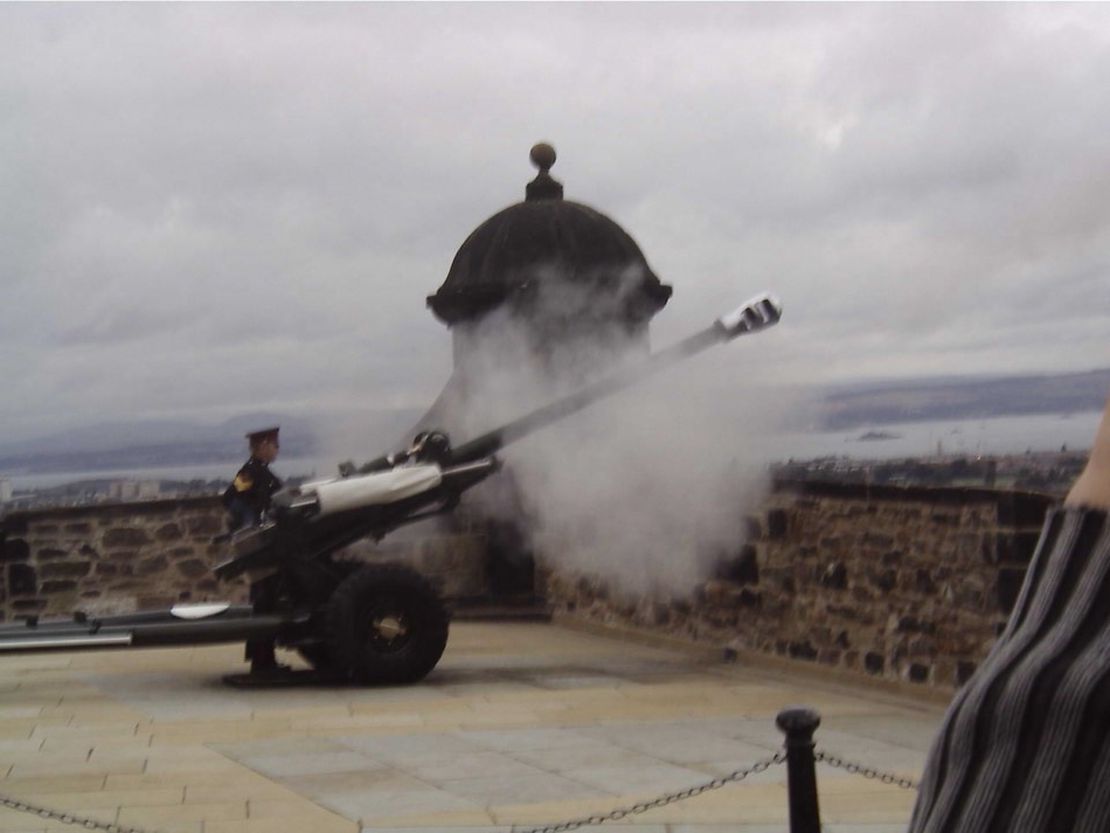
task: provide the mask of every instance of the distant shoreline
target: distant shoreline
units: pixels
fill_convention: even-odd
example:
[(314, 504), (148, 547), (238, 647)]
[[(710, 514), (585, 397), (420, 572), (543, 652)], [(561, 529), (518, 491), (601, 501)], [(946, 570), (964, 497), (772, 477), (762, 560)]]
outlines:
[[(776, 456), (864, 453), (844, 446), (865, 446), (870, 454), (919, 456), (933, 453), (937, 444), (947, 442), (941, 424), (960, 424), (966, 436), (975, 436), (979, 448), (967, 447), (967, 453), (1022, 451), (1021, 442), (1048, 449), (1055, 442), (1074, 446), (1091, 441), (1079, 431), (1061, 431), (1055, 423), (1102, 410), (1110, 387), (1110, 368), (1075, 373), (967, 378), (924, 378), (805, 389), (808, 404), (786, 418), (805, 419), (787, 435), (773, 443)], [(210, 472), (204, 479), (222, 477), (241, 461), (243, 425), (282, 424), (284, 459), (308, 459), (332, 472), (336, 461), (320, 459), (336, 437), (356, 437), (359, 450), (368, 458), (381, 452), (419, 418), (420, 410), (396, 409), (377, 411), (293, 416), (285, 413), (242, 415), (217, 425), (184, 422), (144, 421), (89, 426), (37, 439), (0, 445), (0, 476), (13, 482), (120, 476), (120, 472), (181, 470)], [(1000, 435), (994, 438), (976, 427), (986, 421), (999, 428)], [(1027, 440), (1009, 424), (1028, 421)]]
[[(996, 456), (1020, 454), (1028, 451), (1058, 451), (1063, 445), (1074, 451), (1089, 448), (1101, 415), (1101, 409), (1081, 413), (1001, 416), (982, 419), (938, 420), (892, 423), (881, 428), (875, 425), (849, 431), (794, 431), (762, 438), (750, 462), (765, 464), (784, 461), (837, 457), (862, 459), (930, 458), (940, 455)], [(0, 474), (15, 490), (46, 489), (92, 480), (153, 480), (178, 482), (228, 480), (242, 461), (238, 458), (199, 463), (123, 466), (69, 471), (15, 472), (0, 470)], [(310, 455), (278, 459), (273, 468), (283, 478), (306, 476), (319, 477), (335, 474), (339, 460)], [(737, 447), (747, 447), (743, 433), (736, 434)], [(881, 441), (862, 440), (866, 435), (881, 436)]]
[(969, 379), (924, 379), (854, 386), (826, 391), (818, 408), (820, 424), (824, 430), (844, 430), (910, 422), (989, 419), (1001, 417), (1044, 416), (1102, 411), (1110, 390), (1110, 368), (1077, 373), (1043, 376), (992, 377)]

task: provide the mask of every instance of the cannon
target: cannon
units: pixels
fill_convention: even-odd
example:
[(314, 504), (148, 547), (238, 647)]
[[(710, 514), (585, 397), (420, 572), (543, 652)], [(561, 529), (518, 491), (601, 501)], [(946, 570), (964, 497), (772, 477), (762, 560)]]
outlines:
[(244, 641), (253, 673), (224, 678), (237, 684), (272, 683), (273, 671), (253, 661), (275, 646), (296, 650), (312, 666), (314, 678), (338, 683), (405, 684), (423, 679), (435, 666), (446, 647), (450, 614), (427, 578), (403, 565), (366, 563), (341, 557), (345, 547), (363, 538), (380, 539), (400, 527), (453, 510), (464, 492), (491, 476), (501, 466), (496, 454), (504, 447), (711, 346), (766, 329), (779, 321), (782, 307), (774, 297), (763, 293), (695, 334), (620, 371), (457, 446), (440, 432), (423, 432), (406, 452), (382, 457), (358, 468), (344, 464), (336, 478), (311, 481), (279, 491), (261, 524), (224, 537), (229, 557), (213, 569), (222, 580), (248, 578), (251, 604), (210, 603), (178, 605), (166, 610), (94, 618), (79, 612), (67, 620), (41, 621), (36, 617), (0, 628), (0, 653), (180, 646)]

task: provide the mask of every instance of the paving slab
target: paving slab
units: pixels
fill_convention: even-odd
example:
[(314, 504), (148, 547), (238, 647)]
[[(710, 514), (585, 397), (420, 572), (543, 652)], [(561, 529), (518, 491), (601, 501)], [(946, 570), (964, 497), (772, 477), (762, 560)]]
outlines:
[[(454, 624), (448, 649), (438, 668), (421, 685), (372, 689), (312, 687), (244, 691), (223, 686), (221, 675), (243, 669), (241, 646), (0, 657), (0, 793), (47, 807), (167, 833), (280, 833), (296, 828), (322, 833), (521, 833), (533, 826), (598, 814), (721, 777), (774, 754), (783, 744), (773, 718), (784, 707), (803, 702), (822, 713), (817, 746), (862, 764), (917, 777), (944, 707), (836, 681), (716, 661), (703, 647), (654, 647), (547, 623), (464, 623)], [(763, 833), (787, 829), (785, 767), (776, 766), (725, 787), (604, 826), (625, 833)], [(905, 828), (914, 794), (820, 764), (818, 773), (823, 819), (829, 832), (891, 833)], [(59, 822), (0, 807), (0, 832), (73, 830)]]

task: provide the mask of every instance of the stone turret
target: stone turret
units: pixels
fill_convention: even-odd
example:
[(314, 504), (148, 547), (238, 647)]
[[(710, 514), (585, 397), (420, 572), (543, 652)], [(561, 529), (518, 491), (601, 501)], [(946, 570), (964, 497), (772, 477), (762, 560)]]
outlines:
[[(648, 322), (669, 300), (673, 288), (659, 281), (634, 239), (611, 218), (586, 205), (563, 198), (563, 185), (549, 174), (557, 155), (549, 143), (533, 146), (530, 158), (540, 172), (525, 188), (525, 200), (505, 208), (481, 223), (466, 239), (454, 257), (444, 283), (427, 300), (428, 307), (452, 330), (454, 374), (422, 425), (472, 429), (494, 418), (482, 401), (491, 394), (490, 380), (500, 397), (513, 388), (513, 375), (519, 375), (520, 389), (542, 398), (544, 388), (577, 383), (603, 369), (625, 352), (648, 350)], [(513, 415), (510, 406), (496, 414)], [(501, 360), (511, 358), (511, 367)]]
[[(446, 429), (455, 440), (466, 440), (552, 398), (558, 391), (581, 385), (630, 354), (649, 351), (648, 322), (669, 300), (672, 290), (655, 275), (634, 239), (613, 220), (589, 206), (563, 198), (563, 185), (549, 174), (557, 155), (549, 144), (534, 145), (530, 158), (539, 171), (526, 188), (524, 201), (505, 208), (481, 223), (466, 239), (454, 257), (444, 283), (426, 300), (433, 313), (452, 330), (454, 370), (441, 395), (416, 427)], [(495, 597), (530, 591), (533, 581), (532, 535), (523, 498), (510, 465), (473, 492), (447, 523), (485, 530), (487, 580)]]

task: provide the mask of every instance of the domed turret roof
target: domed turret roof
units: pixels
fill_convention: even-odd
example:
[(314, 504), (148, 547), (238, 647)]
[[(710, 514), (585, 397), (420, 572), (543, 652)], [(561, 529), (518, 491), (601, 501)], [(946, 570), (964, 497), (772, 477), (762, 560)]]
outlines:
[(620, 295), (624, 314), (634, 320), (646, 320), (665, 305), (673, 290), (654, 274), (635, 241), (616, 222), (588, 206), (563, 199), (563, 187), (547, 173), (555, 161), (555, 150), (548, 144), (538, 144), (532, 149), (531, 159), (541, 172), (526, 188), (526, 199), (497, 213), (476, 228), (458, 250), (443, 285), (426, 301), (436, 316), (449, 325), (476, 318), (515, 296), (533, 296), (542, 290), (542, 282), (561, 279), (593, 292)]

